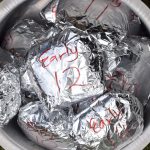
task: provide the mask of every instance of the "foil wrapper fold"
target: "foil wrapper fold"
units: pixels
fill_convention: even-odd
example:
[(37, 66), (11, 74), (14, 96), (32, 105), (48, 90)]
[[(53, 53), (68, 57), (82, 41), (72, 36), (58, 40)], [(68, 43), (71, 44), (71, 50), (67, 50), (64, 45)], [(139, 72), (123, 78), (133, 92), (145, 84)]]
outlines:
[(35, 87), (36, 87), (36, 83), (37, 84), (32, 75), (32, 71), (28, 69), (27, 69), (23, 75), (21, 77), (21, 84), (22, 100), (23, 104), (26, 104), (30, 102), (37, 101), (39, 100), (38, 96), (36, 92), (38, 92)]
[(141, 101), (144, 106), (148, 103), (148, 99), (149, 91), (148, 91), (150, 83), (146, 80), (150, 70), (149, 68), (150, 48), (150, 40), (146, 38), (136, 37), (125, 37), (113, 50), (106, 53), (106, 58), (104, 70), (104, 75), (106, 86), (109, 92), (110, 91), (121, 92), (125, 91), (129, 92), (133, 94)]
[(21, 101), (20, 84), (19, 72), (16, 68), (9, 64), (6, 64), (8, 65), (4, 65), (1, 69), (0, 67), (0, 127), (2, 127), (8, 123), (17, 113), (18, 112), (21, 105)]
[(122, 93), (123, 94), (113, 93), (110, 93), (103, 95), (99, 98), (90, 104), (90, 106), (85, 109), (80, 113), (74, 117), (73, 122), (72, 135), (75, 139), (79, 145), (80, 149), (85, 150), (91, 149), (100, 150), (109, 149), (107, 150), (117, 149), (121, 149), (125, 146), (132, 142), (134, 140), (139, 136), (140, 136), (143, 130), (143, 109), (141, 104), (138, 100), (138, 99), (131, 95)]
[(45, 31), (42, 26), (41, 26), (33, 20), (25, 19), (27, 20), (21, 20), (15, 24), (15, 26), (8, 31), (6, 35), (2, 44), (2, 47), (7, 50), (8, 50), (14, 54), (18, 56), (22, 56), (24, 57), (26, 56), (28, 52), (31, 47), (39, 42), (44, 38), (45, 41)]
[(28, 138), (40, 145), (48, 149), (67, 150), (74, 150), (76, 149), (72, 139), (71, 138), (69, 134), (71, 130), (72, 126), (72, 122), (71, 117), (69, 111), (57, 108), (54, 109), (50, 111), (43, 103), (39, 102), (31, 102), (25, 106), (20, 109), (18, 120), (19, 125), (24, 132)]
[(74, 1), (75, 0), (66, 0), (62, 1), (56, 0), (52, 0), (41, 13), (41, 15), (46, 21), (54, 23), (60, 21), (60, 18), (68, 21), (71, 22), (77, 27), (81, 28), (90, 24), (98, 25), (101, 24), (105, 24), (110, 26), (111, 27), (118, 27), (122, 29), (128, 30), (131, 32), (131, 27), (133, 31), (134, 30), (133, 26), (137, 26), (135, 27), (139, 29), (140, 23), (139, 21), (135, 21), (135, 16), (134, 14), (122, 1), (118, 0), (81, 0), (83, 1), (78, 0)]
[[(122, 2), (117, 0), (87, 0), (77, 1), (67, 0), (63, 1), (55, 0), (51, 0), (49, 4), (42, 10), (41, 15), (48, 23), (47, 30), (32, 20), (23, 20), (17, 23), (8, 33), (3, 43), (3, 47), (11, 52), (16, 56), (20, 56), (27, 57), (25, 67), (21, 64), (18, 70), (10, 65), (6, 65), (0, 69), (0, 126), (7, 124), (12, 117), (15, 116), (21, 104), (21, 97), (20, 92), (22, 92), (22, 98), (27, 105), (21, 108), (18, 117), (18, 124), (29, 139), (48, 149), (67, 150), (104, 150), (121, 149), (140, 136), (143, 130), (143, 108), (137, 97), (145, 105), (147, 102), (149, 94), (149, 85), (147, 80), (149, 72), (150, 43), (148, 39), (137, 37), (127, 37), (124, 30), (128, 30), (133, 17), (132, 13), (128, 7)], [(19, 70), (22, 76), (19, 79)], [(11, 57), (6, 57), (6, 61)]]
[(84, 150), (88, 150), (92, 149), (99, 150), (104, 149), (108, 150), (113, 149), (120, 149), (122, 148), (137, 138), (142, 133), (143, 127), (143, 109), (141, 104), (138, 99), (128, 94), (112, 93), (108, 93), (97, 97), (92, 97), (86, 100), (81, 101), (75, 104), (70, 107), (63, 108), (59, 107), (49, 110), (44, 103), (38, 102), (30, 103), (20, 109), (18, 120), (19, 125), (27, 136), (30, 139), (40, 145), (45, 147), (49, 149), (63, 149), (78, 150), (76, 149)]
[[(91, 30), (91, 32), (95, 32), (95, 28), (84, 32), (78, 29), (73, 26), (67, 26), (65, 25), (62, 31), (59, 32), (52, 38), (31, 49), (31, 52), (29, 56), (28, 67), (32, 74), (32, 78), (37, 82), (36, 88), (36, 92), (38, 95), (40, 100), (44, 98), (52, 107), (59, 105), (65, 106), (78, 101), (82, 99), (101, 94), (104, 92), (104, 86), (102, 82), (102, 69), (104, 61), (103, 50), (107, 47), (106, 43), (110, 45), (114, 45), (125, 35), (118, 32), (116, 32), (116, 36), (113, 31), (109, 31), (108, 27), (104, 27), (107, 29), (102, 30), (102, 26), (98, 27), (103, 31), (99, 32), (99, 34), (93, 33), (93, 36), (89, 34)], [(96, 41), (96, 36), (102, 36), (100, 41)], [(41, 95), (45, 94), (45, 98)], [(111, 38), (112, 35), (114, 35), (112, 40)]]
[(60, 1), (58, 0), (51, 0), (49, 4), (42, 10), (41, 15), (43, 18), (44, 19), (48, 21), (50, 23), (56, 23), (57, 16), (58, 8)]

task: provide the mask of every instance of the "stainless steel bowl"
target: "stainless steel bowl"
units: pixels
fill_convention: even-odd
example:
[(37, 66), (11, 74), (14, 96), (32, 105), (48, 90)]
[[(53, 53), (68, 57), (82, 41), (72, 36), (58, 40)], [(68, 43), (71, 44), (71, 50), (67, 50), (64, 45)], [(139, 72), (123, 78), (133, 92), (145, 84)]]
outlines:
[[(4, 35), (8, 28), (10, 28), (16, 21), (17, 20), (21, 18), (29, 18), (34, 19), (38, 22), (41, 23), (45, 23), (40, 19), (40, 15), (39, 13), (49, 2), (49, 0), (3, 0), (0, 4), (0, 41), (2, 41)], [(0, 129), (0, 145), (4, 147), (7, 150), (44, 150), (44, 149), (36, 145), (27, 139), (21, 131), (16, 123), (15, 119), (10, 122), (10, 124), (3, 129)], [(150, 11), (148, 7), (142, 2), (139, 0), (121, 0), (125, 3), (139, 16), (149, 31), (150, 31)], [(145, 129), (142, 135), (133, 143), (132, 143), (125, 148), (127, 150), (142, 150), (150, 141), (149, 136), (150, 138), (150, 119), (148, 114), (150, 113), (150, 106), (146, 111), (145, 119), (146, 123)], [(149, 76), (150, 72), (149, 70), (146, 75), (147, 75), (146, 79), (148, 79), (148, 74)]]

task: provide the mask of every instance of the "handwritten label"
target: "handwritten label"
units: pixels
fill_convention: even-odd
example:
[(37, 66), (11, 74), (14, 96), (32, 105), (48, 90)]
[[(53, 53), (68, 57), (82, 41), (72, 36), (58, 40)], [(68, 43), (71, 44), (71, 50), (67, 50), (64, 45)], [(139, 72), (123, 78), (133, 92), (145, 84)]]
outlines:
[(84, 14), (85, 13), (87, 13), (87, 12), (94, 2), (96, 0), (91, 0), (91, 2), (85, 10)]
[(107, 79), (108, 82), (109, 80), (109, 83), (106, 87), (108, 90), (109, 91), (113, 90), (113, 82), (116, 81), (118, 81), (116, 82), (120, 85), (121, 89), (131, 92), (132, 92), (133, 87), (135, 90), (133, 91), (137, 93), (138, 91), (139, 93), (140, 87), (141, 86), (137, 83), (130, 83), (125, 75), (126, 74), (122, 71), (118, 70), (116, 70), (114, 74), (112, 76), (106, 75)]
[(47, 49), (40, 55), (39, 59), (38, 59), (40, 63), (41, 63), (44, 68), (46, 68), (50, 65), (55, 61), (56, 62), (62, 61), (63, 59), (63, 57), (68, 56), (68, 57), (72, 55), (73, 59), (69, 60), (68, 61), (68, 62), (72, 62), (78, 59), (78, 51), (77, 47), (74, 47), (74, 49), (68, 48), (67, 45), (64, 45), (65, 49), (66, 50), (62, 52), (62, 54), (60, 50), (56, 50), (57, 54), (52, 55), (48, 53), (50, 52), (48, 51), (51, 51), (51, 49)]
[[(41, 127), (35, 126), (37, 125), (33, 122), (29, 121), (28, 120), (26, 124), (27, 128), (28, 129), (29, 129), (33, 132), (34, 132), (38, 133), (42, 138), (43, 136), (43, 140), (40, 142), (50, 141), (48, 140), (53, 140), (59, 136), (56, 135), (48, 132), (48, 129), (44, 128), (45, 127)], [(37, 142), (39, 143), (40, 141), (36, 135)], [(45, 138), (47, 139), (44, 139)]]
[[(106, 6), (98, 15), (96, 18), (97, 21), (106, 11), (109, 7), (110, 6), (116, 7), (120, 7), (121, 5), (121, 1), (119, 0), (110, 0), (112, 1), (108, 4)], [(91, 0), (90, 4), (89, 4), (85, 10), (84, 14), (85, 13), (86, 14), (90, 8), (91, 6), (92, 8), (92, 4), (93, 5), (95, 0)]]
[[(123, 118), (123, 114), (121, 110), (120, 109), (118, 113), (114, 110), (109, 108), (105, 110), (108, 111), (111, 115), (111, 117), (104, 120), (105, 119), (96, 120), (98, 119), (92, 118), (91, 117), (89, 124), (89, 128), (96, 134), (98, 134), (101, 130), (105, 128), (106, 126), (111, 125), (111, 124), (114, 119), (121, 120)], [(114, 133), (118, 135), (118, 137), (122, 139), (123, 137), (124, 139), (125, 135), (126, 137), (129, 132), (128, 128), (123, 124), (121, 125), (118, 123), (118, 126), (116, 126), (114, 126)], [(108, 132), (107, 138), (108, 140), (112, 145), (113, 146), (115, 147), (116, 141), (113, 139), (112, 138)], [(118, 127), (119, 126), (119, 128), (121, 127), (123, 132), (119, 132), (119, 131)]]
[(107, 111), (111, 114), (111, 118), (108, 119), (108, 118), (104, 120), (103, 119), (99, 120), (99, 123), (96, 119), (92, 118), (90, 120), (90, 124), (89, 122), (90, 129), (92, 129), (95, 133), (99, 133), (104, 127), (111, 124), (111, 122), (114, 118), (119, 119), (123, 118), (122, 117), (122, 111), (118, 111), (120, 112), (118, 114), (116, 111), (109, 108), (105, 111)]
[[(69, 63), (76, 61), (78, 58), (79, 53), (78, 52), (77, 46), (71, 46), (71, 48), (65, 44), (61, 47), (62, 48), (57, 50), (57, 47), (53, 49), (47, 49), (39, 56), (38, 60), (42, 65), (43, 68), (47, 68), (52, 65), (55, 65), (52, 63), (58, 63), (64, 61), (67, 61)], [(79, 82), (81, 74), (80, 69), (74, 66), (70, 66), (70, 67), (63, 69), (62, 67), (62, 72), (58, 74), (57, 71), (54, 71), (53, 73), (55, 78), (55, 82), (57, 86), (59, 93), (61, 90), (61, 82), (59, 82), (63, 75), (68, 74), (70, 72), (74, 72), (75, 75), (76, 73), (76, 79), (75, 77), (74, 81), (70, 82), (70, 85), (68, 85), (68, 89), (70, 89), (74, 87), (75, 86), (87, 86), (83, 84), (80, 84)], [(64, 60), (64, 58), (68, 58), (66, 59)], [(55, 53), (57, 54), (54, 54)], [(67, 75), (66, 76), (67, 78)]]

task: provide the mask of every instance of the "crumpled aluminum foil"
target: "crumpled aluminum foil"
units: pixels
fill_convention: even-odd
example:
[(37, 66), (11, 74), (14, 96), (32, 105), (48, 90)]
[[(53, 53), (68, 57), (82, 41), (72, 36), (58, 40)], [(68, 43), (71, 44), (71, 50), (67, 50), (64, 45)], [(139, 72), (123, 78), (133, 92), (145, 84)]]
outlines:
[[(98, 25), (101, 24), (106, 24), (111, 27), (118, 27), (122, 29), (129, 30), (130, 32), (134, 32), (130, 30), (136, 30), (132, 27), (136, 25), (136, 29), (138, 29), (140, 25), (140, 21), (136, 20), (134, 14), (129, 7), (119, 0), (81, 0), (83, 1), (78, 0), (74, 1), (75, 0), (66, 0), (62, 1), (56, 0), (51, 0), (49, 4), (46, 7), (41, 13), (42, 17), (49, 22), (55, 23), (59, 20), (61, 15), (64, 20), (64, 17), (68, 21), (73, 23), (76, 27), (80, 27), (87, 26), (90, 24)], [(66, 15), (64, 16), (64, 11)]]
[(10, 64), (6, 64), (8, 65), (4, 65), (1, 69), (0, 67), (0, 127), (2, 127), (7, 124), (17, 113), (20, 107), (21, 103), (20, 83), (19, 73), (17, 69)]
[(85, 150), (91, 149), (98, 150), (104, 150), (121, 149), (128, 144), (134, 140), (139, 136), (140, 136), (143, 130), (143, 109), (141, 104), (138, 100), (138, 99), (133, 96), (129, 94), (108, 93), (108, 94), (103, 95), (92, 103), (85, 109), (80, 113), (73, 119), (73, 124), (72, 135), (78, 143), (80, 148), (80, 149)]
[(26, 72), (21, 76), (21, 85), (22, 99), (22, 103), (25, 104), (30, 103), (28, 102), (38, 101), (39, 99), (37, 94), (35, 93), (39, 91), (36, 91), (35, 88), (37, 83), (36, 82), (32, 76), (32, 74), (31, 70), (27, 69), (29, 70), (24, 71)]
[(40, 145), (48, 149), (67, 150), (74, 150), (76, 149), (72, 139), (71, 138), (69, 134), (72, 128), (72, 122), (70, 113), (66, 110), (56, 108), (51, 111), (42, 103), (40, 102), (31, 102), (25, 106), (20, 109), (18, 120), (19, 125), (24, 132), (28, 138)]
[(33, 20), (25, 19), (27, 20), (21, 20), (15, 24), (15, 26), (8, 31), (6, 35), (2, 44), (2, 47), (5, 49), (10, 51), (14, 54), (18, 56), (22, 56), (24, 57), (26, 56), (28, 52), (31, 47), (44, 39), (45, 41), (45, 33), (46, 35), (44, 28), (37, 23)]
[(102, 94), (105, 91), (102, 79), (103, 75), (103, 71), (104, 63), (106, 62), (104, 52), (112, 50), (118, 45), (118, 43), (122, 41), (126, 34), (126, 33), (117, 28), (116, 29), (112, 29), (107, 26), (101, 26), (93, 27), (89, 28), (85, 31), (78, 29), (66, 22), (65, 23), (61, 22), (56, 25), (55, 29), (49, 30), (49, 39), (39, 45), (35, 46), (31, 49), (27, 64), (28, 68), (26, 72), (23, 77), (25, 82), (23, 86), (25, 90), (30, 88), (29, 84), (32, 86), (31, 89), (33, 89), (38, 96), (40, 100), (44, 99), (49, 106), (53, 107), (57, 105), (69, 105), (81, 99), (87, 98), (96, 95)]
[(125, 91), (129, 92), (133, 94), (141, 101), (143, 105), (146, 105), (148, 101), (149, 89), (148, 91), (150, 83), (145, 79), (147, 78), (150, 71), (149, 67), (150, 49), (150, 40), (146, 38), (136, 37), (125, 37), (120, 43), (120, 44), (113, 49), (113, 50), (106, 53), (107, 59), (105, 65), (104, 73), (104, 77), (106, 81), (106, 86), (109, 91), (113, 91), (120, 92)]
[(20, 126), (29, 139), (33, 140), (36, 143), (49, 149), (67, 149), (74, 150), (78, 149), (85, 150), (93, 149), (98, 150), (104, 149), (108, 150), (113, 149), (120, 149), (122, 148), (137, 138), (142, 133), (143, 127), (143, 108), (138, 99), (133, 96), (129, 94), (124, 94), (108, 93), (98, 97), (100, 98), (95, 97), (84, 100), (72, 105), (71, 107), (61, 108), (60, 107), (49, 110), (45, 104), (38, 102), (30, 103), (25, 106), (21, 108), (18, 119), (18, 122)]
[(57, 16), (58, 6), (60, 2), (59, 0), (50, 0), (50, 3), (41, 11), (41, 15), (43, 18), (51, 23), (55, 23), (56, 21)]
[[(77, 29), (72, 26), (66, 26), (66, 28), (64, 27), (62, 31), (58, 33), (55, 37), (51, 38), (38, 46), (31, 49), (31, 54), (29, 57), (28, 67), (32, 73), (32, 77), (37, 83), (35, 90), (38, 95), (40, 100), (43, 98), (43, 92), (49, 105), (53, 107), (57, 105), (69, 105), (81, 99), (87, 98), (96, 95), (102, 94), (104, 91), (104, 87), (101, 80), (102, 73), (101, 72), (101, 68), (103, 64), (103, 59), (102, 48), (107, 46), (103, 43), (100, 45), (99, 43), (103, 41), (111, 44), (116, 42), (122, 36), (118, 33), (116, 36), (111, 30), (106, 32), (106, 36), (108, 37), (108, 42), (105, 36), (103, 37), (101, 41), (97, 42), (95, 41), (94, 37), (90, 37), (87, 33)], [(114, 42), (111, 38), (112, 34), (114, 34), (113, 38)], [(98, 34), (101, 36), (102, 32)]]
[(131, 72), (132, 76), (132, 84), (134, 81), (135, 86), (134, 95), (141, 101), (143, 105), (147, 105), (149, 102), (149, 98), (148, 98), (150, 91), (149, 92), (150, 86), (150, 82), (146, 79), (149, 77), (150, 69), (150, 65), (149, 67), (150, 62), (149, 57), (150, 59), (150, 39), (148, 38), (144, 38), (134, 37), (130, 39), (129, 38), (130, 45), (134, 45), (132, 49), (132, 51), (134, 55), (134, 58), (136, 55), (137, 60), (135, 64), (132, 68)]
[[(23, 108), (19, 116), (19, 124), (28, 137), (38, 144), (47, 148), (65, 149), (69, 148), (80, 149), (118, 149), (122, 148), (137, 138), (142, 133), (143, 127), (143, 113), (142, 106), (138, 100), (133, 96), (129, 94), (135, 94), (135, 88), (130, 79), (132, 68), (138, 64), (139, 60), (144, 60), (139, 58), (145, 58), (145, 57), (149, 50), (149, 46), (141, 45), (137, 45), (136, 40), (144, 40), (139, 38), (132, 40), (126, 36), (126, 33), (117, 28), (112, 29), (107, 26), (99, 26), (91, 27), (83, 31), (73, 26), (67, 22), (60, 22), (55, 25), (57, 26), (49, 29), (46, 40), (32, 47), (29, 53), (27, 64), (27, 69), (23, 77), (22, 87), (26, 91), (30, 90), (29, 97), (41, 101), (41, 102), (30, 103)], [(46, 114), (47, 114), (48, 119), (56, 110), (66, 117), (65, 118), (55, 122), (55, 126), (45, 126), (45, 124), (53, 124), (52, 120), (46, 121), (42, 120)], [(57, 138), (47, 140), (53, 141), (54, 145), (50, 142), (42, 141), (43, 135), (45, 140), (45, 138), (54, 132), (57, 136)], [(129, 82), (132, 86), (127, 85), (122, 87), (125, 79), (129, 79)], [(111, 92), (100, 97), (106, 90)], [(64, 128), (59, 128), (60, 123)], [(43, 111), (47, 111), (49, 113), (44, 114)], [(145, 39), (145, 43), (147, 43), (147, 39)], [(130, 57), (134, 55), (137, 57)], [(123, 94), (116, 94), (121, 92)], [(32, 128), (30, 132), (29, 128)], [(63, 146), (61, 144), (65, 142)]]

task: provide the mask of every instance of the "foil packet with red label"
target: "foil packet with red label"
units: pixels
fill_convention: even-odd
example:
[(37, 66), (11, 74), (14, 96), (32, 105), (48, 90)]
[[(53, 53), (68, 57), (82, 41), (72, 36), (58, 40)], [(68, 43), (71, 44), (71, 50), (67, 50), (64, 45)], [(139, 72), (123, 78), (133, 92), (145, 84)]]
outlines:
[(131, 37), (126, 37), (121, 41), (119, 45), (114, 48), (112, 52), (110, 51), (106, 53), (107, 59), (106, 64), (105, 62), (104, 75), (106, 88), (110, 91), (121, 92), (126, 91), (131, 93), (137, 97), (142, 103), (143, 105), (147, 105), (148, 101), (149, 91), (149, 87), (150, 83), (147, 80), (148, 75), (150, 70), (149, 66), (150, 50), (150, 39), (146, 38), (136, 37), (129, 36)]
[[(64, 19), (72, 23), (77, 27), (83, 29), (90, 24), (94, 24), (96, 26), (100, 24), (105, 24), (113, 28), (113, 27), (117, 27), (135, 34), (140, 30), (140, 24), (141, 26), (140, 20), (136, 16), (131, 10), (123, 1), (119, 0), (81, 0), (83, 1), (78, 0), (74, 1), (75, 0), (63, 0), (61, 1), (57, 0), (53, 0), (42, 10), (41, 15), (43, 19), (50, 23), (55, 23), (59, 21), (60, 21), (60, 19), (64, 20)], [(136, 27), (136, 29), (133, 28)]]
[(86, 100), (81, 101), (69, 107), (57, 107), (50, 110), (47, 107), (44, 103), (38, 102), (30, 103), (20, 109), (18, 120), (19, 125), (27, 136), (28, 138), (37, 143), (37, 144), (49, 149), (56, 149), (63, 150), (61, 149), (77, 150), (79, 149), (84, 150), (88, 150), (92, 149), (97, 150), (105, 149), (107, 150), (118, 149), (122, 148), (140, 136), (143, 130), (143, 109), (141, 104), (138, 99), (133, 96), (129, 94), (123, 93), (124, 94), (116, 93), (107, 93), (97, 97), (90, 98)]
[[(83, 33), (74, 28), (68, 28), (69, 29), (65, 29), (57, 35), (55, 36), (54, 41), (49, 40), (49, 41), (40, 45), (40, 49), (37, 49), (37, 54), (32, 57), (30, 54), (31, 61), (29, 58), (30, 66), (37, 81), (43, 93), (49, 97), (53, 97), (54, 100), (48, 102), (52, 107), (58, 105), (70, 105), (70, 103), (77, 101), (84, 98), (103, 93), (104, 87), (101, 81), (101, 61), (100, 61), (103, 57), (100, 51), (98, 56), (97, 54), (97, 70), (93, 70), (94, 65), (91, 65), (92, 61), (90, 61), (95, 59), (91, 55), (91, 47), (87, 44), (82, 41), (86, 40), (90, 42), (86, 33)], [(99, 48), (96, 43), (92, 43), (91, 45), (95, 51)], [(87, 39), (84, 37), (86, 35)], [(35, 49), (35, 48), (31, 50), (33, 51)]]
[(38, 101), (36, 102), (32, 102), (21, 108), (19, 112), (18, 123), (21, 128), (29, 139), (30, 139), (39, 145), (40, 145), (50, 150), (50, 149), (65, 150), (76, 150), (75, 146), (72, 139), (69, 134), (72, 128), (72, 122), (71, 118), (72, 118), (69, 111), (58, 108), (56, 108), (50, 111), (44, 104)]
[(112, 29), (107, 26), (101, 26), (89, 28), (88, 30), (84, 31), (76, 28), (69, 23), (65, 22), (64, 24), (58, 23), (57, 26), (60, 30), (54, 30), (52, 28), (51, 32), (55, 32), (49, 39), (42, 43), (33, 47), (30, 51), (27, 64), (28, 72), (30, 72), (30, 75), (27, 73), (30, 79), (34, 80), (36, 82), (30, 82), (36, 84), (31, 84), (35, 90), (40, 100), (44, 99), (49, 106), (54, 107), (57, 105), (70, 105), (75, 102), (80, 101), (80, 99), (85, 99), (89, 97), (102, 94), (105, 90), (104, 83), (102, 79), (103, 75), (103, 67), (105, 62), (105, 58), (104, 51), (112, 49), (125, 37), (126, 33), (118, 29)]
[(133, 141), (139, 136), (140, 136), (143, 130), (143, 109), (141, 104), (138, 99), (131, 95), (126, 93), (108, 93), (103, 95), (93, 102), (85, 109), (84, 110), (74, 117), (73, 122), (72, 135), (75, 139), (79, 145), (80, 149), (85, 150), (91, 149), (98, 150), (102, 150), (106, 149), (110, 150), (115, 149), (121, 149)]

